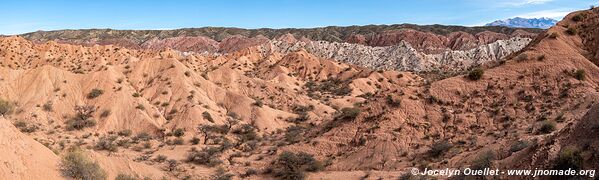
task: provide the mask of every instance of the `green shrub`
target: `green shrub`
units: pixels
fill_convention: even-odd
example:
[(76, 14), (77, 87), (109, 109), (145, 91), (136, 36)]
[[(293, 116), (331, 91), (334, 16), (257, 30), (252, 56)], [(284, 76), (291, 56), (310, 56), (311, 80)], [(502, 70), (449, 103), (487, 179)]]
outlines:
[(546, 120), (542, 122), (541, 121), (541, 125), (538, 130), (540, 134), (547, 134), (552, 132), (556, 129), (556, 125), (555, 122)]
[(585, 17), (581, 14), (578, 14), (574, 15), (571, 19), (576, 22), (582, 21), (584, 18)]
[(313, 172), (318, 171), (323, 169), (322, 163), (313, 158), (313, 156), (309, 154), (303, 152), (295, 153), (285, 151), (285, 152), (281, 153), (277, 159), (272, 163), (272, 172), (274, 176), (280, 179), (290, 179), (288, 180), (305, 179), (305, 172)]
[(568, 27), (568, 30), (567, 28), (566, 33), (570, 35), (574, 35), (577, 34), (577, 30), (576, 29), (572, 27)]
[(0, 115), (6, 115), (10, 114), (13, 110), (14, 106), (14, 104), (8, 101), (1, 99), (0, 100)]
[(50, 101), (47, 102), (42, 106), (44, 111), (48, 112), (52, 112), (53, 110), (53, 103)]
[(66, 130), (70, 131), (73, 130), (80, 130), (84, 128), (91, 127), (96, 125), (96, 121), (92, 118), (94, 111), (95, 113), (95, 108), (92, 106), (76, 106), (75, 109), (76, 114), (68, 120), (65, 123)]
[(183, 136), (185, 134), (185, 130), (181, 128), (178, 128), (174, 130), (173, 133), (174, 136), (179, 137)]
[(167, 160), (168, 157), (164, 155), (157, 155), (154, 159), (154, 161), (161, 163)]
[(239, 141), (243, 143), (248, 141), (255, 140), (259, 139), (258, 135), (255, 130), (255, 127), (249, 124), (244, 124), (237, 128), (232, 131), (233, 135), (234, 134), (238, 137)]
[(97, 97), (98, 97), (104, 93), (104, 91), (100, 89), (95, 88), (93, 89), (88, 93), (87, 98), (89, 99), (93, 99)]
[(553, 169), (557, 169), (564, 170), (571, 168), (572, 169), (577, 170), (581, 169), (583, 164), (583, 160), (581, 152), (576, 148), (572, 147), (564, 147), (560, 152), (558, 157), (555, 161), (555, 164)]
[(387, 103), (388, 104), (393, 107), (399, 107), (401, 105), (401, 101), (400, 99), (396, 99), (391, 96), (392, 95), (387, 95), (386, 99)]
[(207, 147), (199, 151), (198, 149), (192, 148), (189, 152), (186, 159), (187, 162), (196, 164), (201, 165), (205, 165), (209, 167), (214, 167), (222, 163), (222, 161), (217, 158), (216, 157), (225, 149), (223, 149), (219, 147)]
[(469, 73), (467, 77), (471, 80), (477, 80), (481, 79), (484, 74), (484, 70), (481, 68), (476, 68), (472, 69)]
[(453, 147), (452, 146), (448, 141), (439, 141), (441, 142), (437, 142), (432, 145), (430, 150), (428, 152), (431, 156), (436, 157), (438, 157), (446, 152)]
[(190, 143), (193, 145), (195, 145), (199, 144), (200, 140), (200, 139), (196, 137), (192, 137), (194, 138), (190, 139)]
[(304, 138), (300, 135), (304, 132), (305, 128), (301, 126), (296, 125), (292, 125), (292, 126), (287, 127), (286, 132), (284, 138), (287, 143), (292, 144), (299, 142), (299, 141)]
[(341, 113), (337, 116), (338, 119), (349, 120), (353, 120), (360, 114), (361, 110), (359, 108), (351, 107), (353, 108), (348, 108), (346, 107), (341, 109)]
[(116, 152), (118, 149), (118, 147), (115, 141), (118, 138), (115, 136), (111, 136), (107, 137), (106, 136), (99, 138), (99, 139), (94, 146), (95, 149), (98, 150), (105, 150), (113, 152)]
[(574, 72), (574, 77), (578, 80), (582, 81), (585, 80), (586, 76), (586, 74), (585, 70), (581, 69), (579, 69)]
[(72, 149), (62, 157), (59, 167), (61, 172), (63, 176), (69, 177), (74, 179), (97, 180), (106, 180), (106, 172), (100, 167), (98, 163), (94, 162), (87, 157), (81, 150), (76, 149)]
[(37, 125), (29, 124), (26, 122), (21, 120), (14, 122), (14, 126), (20, 130), (22, 132), (27, 133), (31, 133), (36, 131), (40, 128)]

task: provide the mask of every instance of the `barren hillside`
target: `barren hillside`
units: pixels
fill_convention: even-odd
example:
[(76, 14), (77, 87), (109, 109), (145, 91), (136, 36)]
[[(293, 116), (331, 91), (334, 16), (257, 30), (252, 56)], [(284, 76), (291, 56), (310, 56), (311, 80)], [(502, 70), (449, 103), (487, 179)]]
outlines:
[[(596, 130), (596, 104), (599, 100), (599, 68), (596, 64), (599, 8), (571, 13), (557, 25), (535, 36), (521, 30), (494, 27), (471, 28), (427, 26), (423, 27), (404, 25), (415, 30), (388, 30), (389, 26), (372, 26), (366, 33), (365, 27), (325, 28), (342, 32), (334, 37), (324, 34), (312, 34), (313, 30), (221, 29), (216, 34), (207, 34), (208, 29), (188, 29), (173, 31), (128, 31), (98, 30), (39, 32), (18, 36), (0, 38), (0, 99), (2, 158), (6, 166), (0, 167), (0, 174), (15, 179), (77, 177), (65, 172), (68, 163), (81, 163), (90, 168), (80, 170), (99, 178), (132, 177), (138, 178), (201, 179), (232, 177), (238, 179), (311, 179), (410, 178), (406, 168), (485, 167), (573, 167), (559, 163), (565, 148), (574, 148), (584, 163), (573, 164), (582, 169), (597, 169), (597, 143), (592, 135)], [(424, 78), (418, 72), (424, 71), (442, 74), (447, 78), (436, 81)], [(116, 37), (97, 38), (108, 31)], [(447, 72), (464, 72), (458, 76)], [(415, 40), (405, 37), (424, 37)]]

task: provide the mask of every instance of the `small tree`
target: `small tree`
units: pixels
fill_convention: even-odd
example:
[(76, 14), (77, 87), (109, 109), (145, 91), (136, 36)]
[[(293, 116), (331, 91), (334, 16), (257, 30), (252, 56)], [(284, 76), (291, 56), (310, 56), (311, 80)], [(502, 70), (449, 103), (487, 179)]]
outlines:
[(288, 180), (303, 179), (305, 176), (305, 171), (312, 172), (321, 170), (323, 168), (322, 163), (314, 159), (312, 155), (302, 152), (297, 153), (287, 152), (287, 151), (280, 154), (278, 158), (272, 163), (272, 168), (274, 176), (281, 179), (290, 179)]

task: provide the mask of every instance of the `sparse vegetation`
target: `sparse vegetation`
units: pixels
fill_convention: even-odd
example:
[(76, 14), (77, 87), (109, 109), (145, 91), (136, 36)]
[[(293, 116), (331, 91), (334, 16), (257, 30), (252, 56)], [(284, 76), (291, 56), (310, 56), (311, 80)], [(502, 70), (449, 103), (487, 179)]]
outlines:
[(476, 68), (472, 69), (467, 75), (468, 79), (476, 81), (477, 80), (481, 79), (484, 74), (484, 70), (481, 68)]
[(530, 146), (530, 143), (526, 141), (519, 141), (515, 142), (515, 143), (511, 145), (510, 150), (512, 152), (517, 152)]
[(516, 61), (520, 62), (528, 60), (529, 58), (528, 54), (524, 53), (522, 53), (517, 56), (516, 57)]
[(577, 69), (579, 70), (574, 71), (573, 75), (576, 79), (581, 81), (585, 80), (586, 76), (586, 74), (585, 70), (581, 69)]
[(43, 110), (47, 112), (52, 112), (53, 110), (53, 105), (52, 101), (49, 101), (45, 103), (44, 104), (42, 107)]
[(542, 122), (538, 130), (539, 133), (542, 134), (547, 134), (552, 132), (556, 129), (556, 125), (555, 122), (547, 120), (546, 120)]
[(115, 136), (103, 136), (105, 137), (100, 137), (99, 139), (94, 146), (95, 149), (98, 150), (105, 150), (113, 152), (116, 152), (118, 149), (118, 147), (115, 141), (118, 138)]
[(438, 157), (446, 152), (453, 147), (452, 146), (448, 141), (439, 141), (441, 142), (436, 142), (432, 145), (430, 150), (427, 152), (433, 157)]
[(286, 132), (284, 137), (286, 142), (290, 143), (288, 144), (293, 144), (298, 142), (303, 138), (301, 135), (303, 132), (305, 128), (300, 126), (295, 125), (287, 127)]
[(10, 114), (13, 110), (14, 106), (14, 104), (8, 101), (1, 99), (0, 100), (0, 115), (4, 115), (3, 116)]
[(387, 103), (388, 104), (392, 107), (399, 107), (401, 104), (401, 100), (399, 99), (393, 98), (393, 96), (391, 95), (387, 95), (386, 99)]
[(181, 128), (178, 128), (173, 131), (173, 135), (176, 137), (181, 137), (185, 134), (185, 130)]
[(230, 173), (228, 173), (221, 167), (220, 166), (212, 176), (212, 179), (215, 180), (227, 180), (232, 179), (230, 178), (234, 176), (234, 175)]
[(31, 133), (36, 131), (40, 128), (36, 125), (27, 123), (27, 122), (21, 120), (14, 122), (14, 126), (20, 130), (22, 132), (27, 133)]
[(297, 153), (287, 152), (287, 151), (280, 154), (276, 160), (272, 164), (272, 172), (274, 176), (280, 179), (291, 180), (304, 179), (305, 175), (305, 172), (313, 172), (321, 170), (323, 168), (322, 163), (314, 159), (312, 155), (302, 152)]
[(100, 89), (95, 88), (93, 89), (88, 93), (87, 98), (89, 99), (93, 99), (98, 97), (104, 93), (104, 91)]
[(232, 130), (231, 133), (235, 134), (239, 139), (240, 142), (242, 143), (250, 141), (259, 139), (259, 137), (257, 133), (255, 131), (255, 127), (249, 124), (244, 124), (237, 128)]
[(570, 168), (576, 170), (582, 169), (583, 162), (583, 158), (581, 152), (575, 147), (564, 147), (559, 153), (559, 157), (555, 160), (555, 164), (554, 169), (558, 169), (565, 170)]
[(202, 113), (202, 117), (206, 120), (210, 122), (214, 123), (214, 120), (209, 112), (205, 111)]
[(490, 150), (484, 152), (475, 159), (470, 167), (473, 169), (480, 170), (482, 170), (486, 168), (491, 168), (492, 164), (495, 159), (495, 155), (492, 150), (491, 152)]
[(144, 132), (141, 132), (137, 134), (134, 138), (134, 139), (144, 141), (148, 141), (152, 139), (152, 138), (148, 133)]
[(94, 162), (87, 157), (81, 150), (74, 148), (76, 149), (72, 149), (63, 156), (60, 163), (60, 170), (63, 176), (69, 177), (74, 179), (97, 180), (106, 180), (106, 172), (100, 167), (98, 163)]
[(263, 105), (263, 103), (261, 99), (255, 99), (255, 103), (254, 101), (253, 105), (260, 107), (264, 106)]
[(572, 27), (568, 27), (568, 29), (566, 31), (567, 34), (570, 35), (576, 35), (577, 33), (577, 32), (576, 28)]
[(574, 15), (571, 19), (572, 19), (572, 21), (578, 22), (583, 20), (584, 18), (584, 16), (583, 15), (579, 13), (579, 14)]
[(104, 118), (108, 117), (111, 113), (111, 110), (109, 109), (104, 109), (100, 114), (100, 118)]
[(131, 135), (132, 134), (132, 130), (128, 129), (124, 129), (126, 130), (122, 130), (117, 133), (119, 136), (127, 137)]
[(222, 163), (221, 159), (216, 158), (224, 149), (221, 147), (207, 147), (203, 149), (198, 151), (195, 147), (190, 150), (186, 160), (188, 162), (200, 165), (205, 165), (209, 167), (214, 167)]
[(190, 139), (190, 143), (193, 145), (195, 145), (199, 144), (200, 140), (200, 139), (196, 137), (192, 137), (194, 138)]
[(305, 85), (308, 89), (308, 91), (312, 91), (311, 92), (315, 91), (326, 92), (330, 93), (334, 95), (341, 96), (347, 95), (351, 92), (351, 88), (350, 88), (348, 83), (335, 78), (331, 78), (326, 80), (325, 80), (318, 84), (312, 81), (307, 82)]
[(119, 173), (115, 178), (115, 180), (137, 180), (139, 179), (134, 176), (127, 174)]
[(80, 130), (87, 127), (91, 127), (96, 125), (96, 121), (93, 119), (93, 115), (91, 115), (95, 112), (95, 108), (92, 106), (84, 105), (86, 106), (76, 106), (75, 109), (76, 114), (68, 120), (65, 122), (66, 130), (70, 131), (73, 130)]
[(347, 108), (342, 108), (340, 113), (337, 117), (337, 119), (349, 120), (353, 120), (360, 114), (361, 110), (359, 108), (351, 107), (353, 108), (349, 108), (345, 107)]

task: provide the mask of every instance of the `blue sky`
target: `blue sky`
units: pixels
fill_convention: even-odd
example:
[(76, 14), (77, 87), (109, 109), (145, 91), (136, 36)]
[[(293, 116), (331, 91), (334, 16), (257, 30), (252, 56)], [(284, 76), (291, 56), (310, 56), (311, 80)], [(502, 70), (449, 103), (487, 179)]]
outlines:
[(281, 28), (294, 27), (299, 28), (335, 25), (398, 24), (404, 23), (429, 24), (464, 25), (468, 26), (479, 25), (499, 19), (514, 17), (549, 17), (559, 19), (572, 10), (586, 9), (593, 4), (597, 5), (597, 0), (367, 0), (252, 0), (218, 0), (210, 1), (172, 0), (168, 1), (148, 0), (105, 0), (101, 1), (75, 0), (34, 1), (30, 0), (1, 0), (0, 8), (0, 34), (10, 35), (42, 30), (102, 28), (123, 29), (171, 29), (191, 27), (219, 26), (249, 28)]

